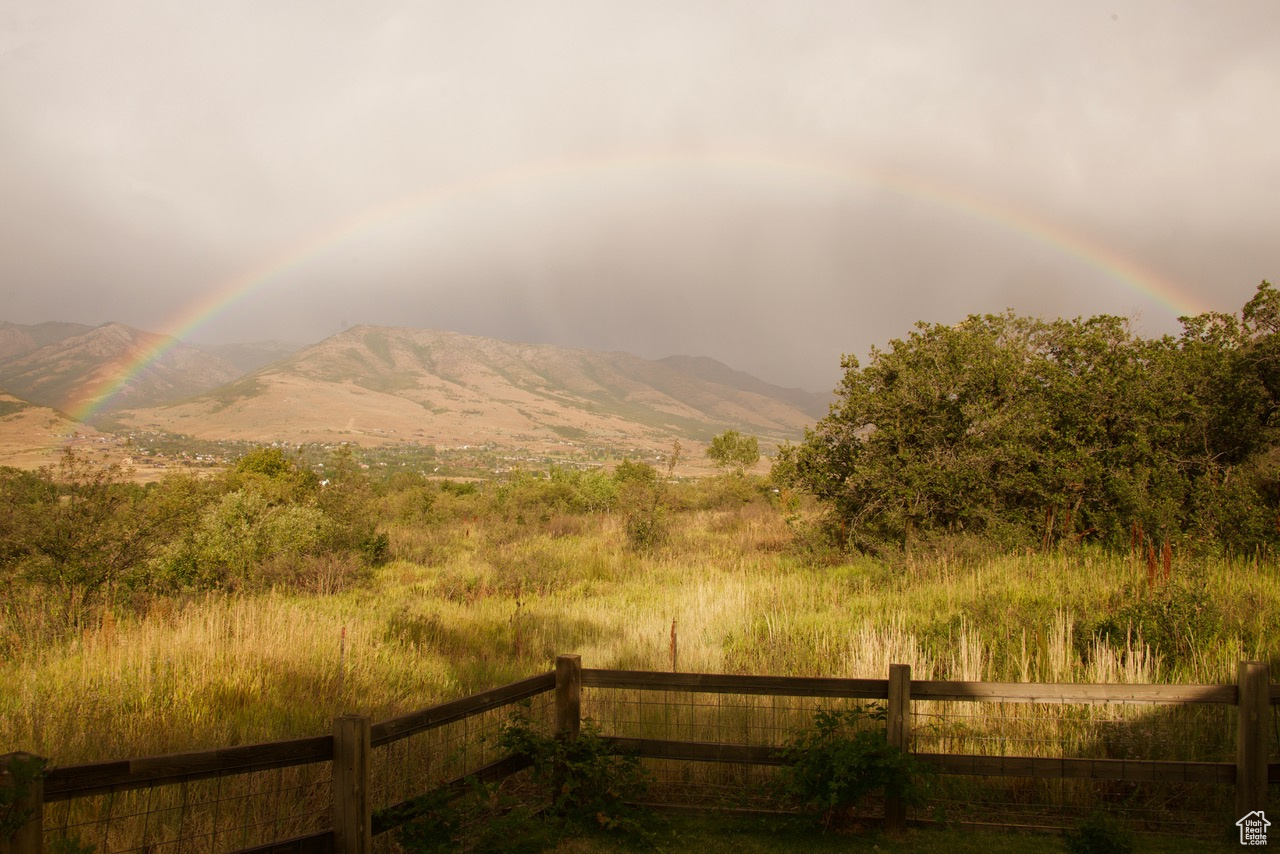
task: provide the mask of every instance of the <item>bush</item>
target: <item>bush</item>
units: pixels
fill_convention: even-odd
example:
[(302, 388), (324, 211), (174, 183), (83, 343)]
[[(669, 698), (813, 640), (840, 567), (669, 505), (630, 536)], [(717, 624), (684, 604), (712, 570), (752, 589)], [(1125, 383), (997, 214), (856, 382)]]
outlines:
[(882, 789), (887, 797), (901, 798), (907, 804), (920, 805), (926, 800), (931, 770), (909, 753), (889, 743), (883, 724), (887, 713), (881, 708), (855, 707), (843, 710), (818, 710), (813, 728), (802, 732), (791, 740), (781, 754), (788, 764), (780, 778), (782, 795), (804, 806), (820, 810), (826, 827), (851, 812), (866, 794)]
[(652, 465), (642, 462), (634, 462), (629, 459), (625, 458), (615, 468), (612, 475), (615, 482), (619, 485), (631, 483), (638, 484), (642, 486), (652, 486), (657, 483), (658, 475), (657, 471)]
[(532, 762), (532, 780), (549, 806), (549, 814), (565, 823), (567, 831), (586, 833), (605, 831), (636, 835), (642, 838), (649, 835), (648, 814), (634, 804), (647, 792), (648, 778), (636, 757), (620, 754), (600, 736), (598, 729), (591, 720), (585, 720), (577, 739), (568, 740), (552, 737), (533, 723), (525, 704), (516, 710), (497, 739), (498, 746)]
[(196, 528), (188, 537), (173, 544), (160, 561), (163, 572), (173, 586), (204, 588), (244, 588), (260, 584), (256, 577), (263, 564), (298, 560), (327, 553), (334, 525), (324, 512), (311, 505), (271, 504), (261, 493), (239, 490), (227, 494), (203, 511)]
[(690, 484), (685, 485), (678, 496), (680, 509), (705, 510), (732, 509), (757, 501), (762, 501), (761, 480), (750, 476), (731, 473), (713, 477), (700, 479)]
[(19, 804), (30, 794), (31, 786), (45, 773), (45, 760), (36, 757), (24, 758), (15, 757), (9, 763), (6, 776), (0, 779), (0, 791), (0, 840), (6, 840), (21, 828), (32, 816), (33, 811), (28, 808), (20, 808)]
[(1219, 606), (1205, 592), (1176, 581), (1154, 593), (1141, 592), (1112, 616), (1104, 617), (1081, 633), (1082, 639), (1098, 636), (1116, 649), (1123, 649), (1131, 635), (1141, 639), (1171, 667), (1194, 660), (1198, 650), (1222, 632), (1222, 622)]
[(628, 544), (631, 549), (638, 552), (651, 552), (665, 544), (668, 538), (667, 525), (661, 508), (643, 508), (631, 514), (625, 519), (625, 530)]
[(496, 785), (484, 784), (470, 778), (462, 791), (447, 786), (382, 814), (383, 820), (406, 821), (396, 833), (398, 842), (408, 850), (417, 852), (456, 851), (464, 842), (467, 851), (547, 851), (565, 837), (601, 833), (616, 834), (651, 847), (655, 839), (655, 816), (633, 803), (647, 792), (647, 778), (636, 757), (618, 755), (588, 720), (576, 740), (557, 739), (533, 723), (527, 701), (517, 708), (496, 738), (496, 746), (531, 762), (532, 798), (519, 798)]

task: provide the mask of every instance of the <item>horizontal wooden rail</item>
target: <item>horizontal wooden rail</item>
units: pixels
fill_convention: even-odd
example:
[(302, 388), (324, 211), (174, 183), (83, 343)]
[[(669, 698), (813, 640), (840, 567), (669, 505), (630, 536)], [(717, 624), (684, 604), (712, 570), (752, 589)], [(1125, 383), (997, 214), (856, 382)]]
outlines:
[[(333, 761), (333, 739), (332, 734), (298, 739), (254, 744), (208, 750), (51, 768), (45, 779), (44, 801), (51, 802), (92, 795), (210, 778), (226, 774), (239, 774), (304, 764)], [(548, 673), (526, 679), (468, 697), (440, 704), (403, 716), (382, 721), (372, 726), (372, 746), (378, 746), (533, 696), (554, 690), (554, 673)]]
[(605, 741), (614, 746), (619, 752), (646, 758), (762, 765), (781, 765), (786, 764), (782, 758), (782, 748), (765, 745), (750, 745), (709, 742), (678, 741), (642, 738), (620, 737), (605, 737)]
[(256, 846), (236, 850), (233, 854), (333, 854), (334, 849), (333, 832), (329, 830)]
[[(1236, 767), (1233, 763), (1073, 758), (1062, 758), (916, 753), (916, 757), (934, 766), (940, 773), (954, 775), (1141, 781), (1154, 782), (1235, 783)], [(785, 765), (782, 748), (770, 746), (677, 741), (637, 738), (611, 737), (606, 740), (621, 752), (645, 758), (774, 766)]]
[[(1091, 703), (1199, 704), (1236, 704), (1239, 689), (1234, 685), (1074, 684), (1068, 683), (972, 682), (928, 680), (911, 680), (912, 701)], [(702, 693), (871, 699), (888, 699), (888, 680), (765, 676), (608, 670), (583, 668), (583, 687)]]
[(371, 743), (374, 748), (440, 726), (554, 690), (555, 684), (555, 672), (548, 672), (467, 697), (444, 703), (402, 716), (375, 723), (371, 729)]
[[(1265, 794), (1267, 783), (1280, 783), (1280, 762), (1269, 760), (1264, 739), (1271, 726), (1267, 705), (1280, 704), (1280, 683), (1254, 689), (1247, 721), (1242, 698), (1244, 676), (1238, 685), (1074, 684), (911, 680), (908, 691), (911, 702), (1210, 704), (1239, 706), (1243, 731), (1260, 732), (1262, 748), (1245, 752), (1256, 759), (1246, 769)], [(334, 760), (334, 735), (315, 737), (54, 768), (44, 777), (42, 802), (63, 801), (79, 797)], [(945, 774), (1107, 780), (1236, 784), (1245, 778), (1242, 763), (989, 756), (942, 754), (916, 754)], [(626, 690), (874, 700), (889, 700), (890, 680), (682, 673), (581, 668), (582, 687)], [(558, 689), (556, 672), (549, 672), (371, 725), (369, 745), (376, 747)], [(782, 765), (780, 747), (617, 737), (607, 739), (620, 749), (647, 758), (768, 765)], [(479, 769), (472, 778), (497, 781), (526, 766), (523, 759), (508, 757)], [(258, 850), (323, 850), (325, 833), (276, 843)], [(395, 815), (408, 813), (419, 797), (382, 812), (380, 830), (395, 826)], [(557, 726), (569, 706), (558, 698)], [(463, 791), (462, 777), (444, 786)]]
[(238, 746), (211, 750), (52, 768), (45, 777), (44, 801), (57, 801), (97, 794), (209, 778), (228, 773), (245, 773), (311, 763), (333, 761), (333, 735), (326, 735), (299, 739)]
[(587, 687), (703, 693), (874, 699), (886, 699), (888, 695), (888, 679), (854, 679), (803, 677), (778, 677), (720, 674), (674, 673), (644, 671), (608, 670), (582, 668), (582, 686)]

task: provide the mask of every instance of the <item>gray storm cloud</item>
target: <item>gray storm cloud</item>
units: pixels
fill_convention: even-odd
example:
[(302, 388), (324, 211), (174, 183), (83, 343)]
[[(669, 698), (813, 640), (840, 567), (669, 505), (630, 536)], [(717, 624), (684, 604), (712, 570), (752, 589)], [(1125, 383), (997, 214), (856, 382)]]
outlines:
[[(0, 10), (0, 319), (118, 321), (161, 331), (185, 310), (296, 246), (312, 246), (195, 332), (209, 340), (318, 339), (351, 322), (411, 325), (644, 354), (705, 353), (776, 382), (829, 389), (842, 352), (861, 354), (923, 319), (947, 321), (1008, 306), (1033, 314), (1135, 314), (1149, 333), (1176, 330), (1177, 305), (1143, 292), (1175, 285), (1200, 307), (1236, 310), (1262, 278), (1280, 276), (1276, 214), (1280, 8), (1272, 2), (985, 2), (352, 3), (338, 2), (115, 3), (9, 0)], [(1018, 213), (1150, 271), (1140, 282), (1018, 224)], [(985, 199), (1010, 214), (993, 219), (955, 199)], [(914, 190), (877, 176), (910, 175)]]

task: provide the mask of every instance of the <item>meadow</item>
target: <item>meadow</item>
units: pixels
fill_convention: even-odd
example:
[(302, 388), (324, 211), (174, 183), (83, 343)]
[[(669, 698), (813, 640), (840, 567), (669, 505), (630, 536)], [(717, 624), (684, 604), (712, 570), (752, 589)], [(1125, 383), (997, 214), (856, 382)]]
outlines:
[(1201, 683), (1234, 682), (1239, 660), (1280, 660), (1280, 581), (1275, 563), (1237, 557), (1174, 555), (1167, 573), (1139, 556), (1080, 546), (1004, 553), (957, 537), (879, 559), (839, 552), (817, 535), (817, 508), (781, 499), (762, 484), (725, 477), (671, 486), (658, 519), (662, 535), (637, 544), (634, 519), (621, 510), (549, 510), (546, 503), (496, 502), (482, 489), (391, 492), (379, 504), (390, 560), (354, 575), (344, 563), (299, 585), (136, 596), (67, 631), (40, 595), (11, 595), (3, 608), (0, 710), (0, 749), (29, 751), (68, 764), (327, 733), (334, 715), (354, 711), (381, 719), (551, 669), (556, 653), (578, 653), (587, 667), (668, 670), (674, 665), (682, 671), (883, 678), (890, 663), (909, 663), (916, 679)]

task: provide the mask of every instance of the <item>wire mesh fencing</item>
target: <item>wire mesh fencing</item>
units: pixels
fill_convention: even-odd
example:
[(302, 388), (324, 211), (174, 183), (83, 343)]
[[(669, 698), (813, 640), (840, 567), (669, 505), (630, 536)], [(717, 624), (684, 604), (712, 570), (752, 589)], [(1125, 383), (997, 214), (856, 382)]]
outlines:
[(249, 848), (322, 831), (330, 826), (331, 798), (331, 764), (323, 762), (245, 773), (226, 773), (205, 779), (153, 784), (131, 790), (100, 793), (47, 803), (43, 809), (46, 841), (57, 844), (61, 840), (92, 848), (99, 854), (142, 852), (149, 854), (212, 854)]
[[(1119, 703), (997, 702), (918, 702), (912, 704), (912, 751), (917, 753), (1058, 760), (1104, 760), (1097, 763), (1036, 763), (1024, 777), (1015, 773), (996, 775), (944, 775), (939, 778), (929, 805), (912, 811), (912, 817), (966, 823), (1042, 827), (1067, 827), (1100, 810), (1136, 829), (1186, 835), (1218, 835), (1232, 811), (1235, 786), (1226, 782), (1187, 782), (1187, 773), (1224, 776), (1225, 771), (1155, 763), (1235, 763), (1237, 711), (1233, 706)], [(1120, 779), (1081, 779), (1087, 767), (1090, 774), (1113, 774)]]
[[(1217, 835), (1234, 820), (1237, 709), (1230, 686), (1085, 686), (1078, 692), (1072, 686), (913, 682), (920, 688), (933, 685), (933, 697), (956, 692), (956, 700), (909, 700), (909, 749), (938, 769), (927, 804), (907, 812), (913, 820), (1064, 829), (1101, 810), (1140, 830), (1199, 836)], [(777, 787), (781, 749), (814, 726), (816, 712), (863, 708), (862, 725), (887, 726), (876, 718), (888, 712), (889, 682), (857, 679), (846, 697), (837, 697), (839, 680), (793, 680), (764, 678), (735, 694), (730, 684), (747, 685), (749, 677), (699, 690), (699, 681), (717, 682), (715, 677), (625, 675), (618, 680), (599, 670), (583, 693), (583, 713), (597, 720), (603, 734), (641, 753), (653, 777), (654, 802), (707, 807), (794, 809)], [(855, 815), (883, 816), (884, 800), (868, 797)], [(621, 687), (645, 680), (645, 687)], [(999, 696), (1006, 686), (1015, 697)]]
[[(267, 848), (308, 850), (333, 833), (335, 814), (335, 737), (324, 736), (210, 751), (55, 769), (47, 779), (41, 821), (44, 838), (51, 849), (115, 854), (121, 852), (217, 854)], [(525, 723), (550, 731), (554, 717), (553, 678), (548, 674), (372, 725), (363, 718), (367, 778), (360, 788), (374, 823), (379, 814), (470, 778), (500, 779), (518, 767), (501, 747), (499, 736), (511, 718), (513, 705), (519, 702)], [(382, 830), (396, 826), (383, 820)]]
[[(513, 704), (507, 704), (458, 719), (373, 748), (371, 760), (374, 810), (386, 810), (446, 785), (459, 783), (508, 756), (498, 742), (504, 727), (512, 720)], [(534, 725), (550, 732), (554, 715), (554, 697), (547, 691), (519, 701)]]
[[(776, 779), (778, 762), (769, 752), (784, 747), (797, 732), (811, 725), (817, 709), (846, 709), (876, 701), (758, 694), (708, 693), (602, 688), (583, 689), (583, 712), (607, 737), (683, 743), (702, 747), (700, 760), (646, 757), (642, 762), (652, 778), (651, 801), (667, 805), (760, 809), (778, 809), (779, 803)], [(737, 747), (762, 748), (744, 755), (756, 761), (746, 761)]]
[[(1087, 685), (911, 681), (907, 667), (893, 665), (887, 681), (583, 670), (577, 656), (561, 656), (556, 671), (375, 724), (349, 715), (362, 733), (357, 784), (337, 755), (355, 743), (346, 736), (328, 736), (55, 770), (45, 779), (43, 836), (66, 850), (217, 853), (327, 838), (336, 831), (334, 819), (355, 801), (371, 820), (380, 850), (397, 851), (394, 829), (431, 804), (467, 790), (472, 779), (519, 789), (527, 759), (509, 754), (500, 737), (518, 708), (517, 725), (565, 738), (580, 725), (641, 756), (652, 780), (650, 801), (695, 808), (798, 809), (779, 786), (788, 747), (814, 728), (820, 712), (837, 713), (846, 733), (870, 728), (938, 770), (928, 802), (906, 813), (913, 820), (1062, 829), (1099, 810), (1137, 829), (1189, 836), (1219, 836), (1270, 779), (1280, 779), (1280, 698), (1263, 664), (1242, 663), (1239, 686)], [(869, 796), (852, 816), (900, 821), (894, 803)]]

